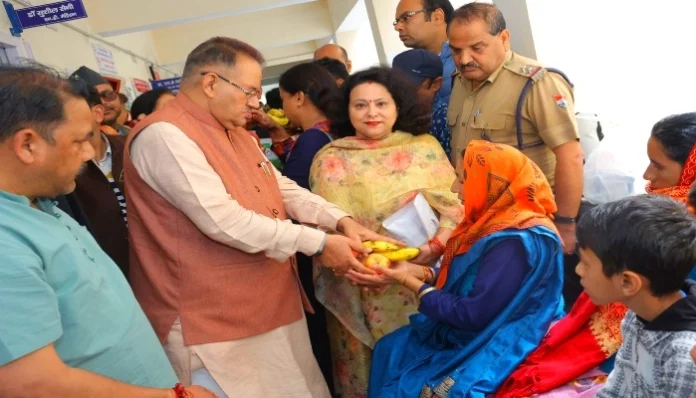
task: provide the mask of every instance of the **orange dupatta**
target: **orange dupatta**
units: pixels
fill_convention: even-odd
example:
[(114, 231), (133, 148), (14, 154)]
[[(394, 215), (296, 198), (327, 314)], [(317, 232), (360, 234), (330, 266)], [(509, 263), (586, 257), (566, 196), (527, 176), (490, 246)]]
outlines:
[(463, 189), (465, 201), (464, 219), (456, 228), (447, 242), (443, 264), (436, 285), (439, 289), (445, 285), (450, 266), (455, 256), (465, 253), (479, 240), (488, 235), (510, 228), (523, 229), (539, 226), (544, 226), (558, 233), (551, 217), (557, 210), (552, 190), (544, 175), (536, 164), (512, 146), (474, 139), (467, 147), (463, 159)]

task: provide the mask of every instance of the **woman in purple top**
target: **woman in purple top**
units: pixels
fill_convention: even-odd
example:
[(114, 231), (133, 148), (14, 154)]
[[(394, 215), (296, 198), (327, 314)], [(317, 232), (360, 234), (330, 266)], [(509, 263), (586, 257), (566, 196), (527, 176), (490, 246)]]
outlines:
[[(306, 63), (292, 67), (282, 75), (279, 82), (280, 94), (285, 115), (293, 125), (302, 127), (303, 131), (288, 154), (281, 173), (305, 189), (309, 189), (309, 175), (312, 162), (317, 152), (333, 140), (330, 132), (331, 120), (335, 120), (341, 112), (343, 105), (342, 91), (338, 87), (332, 75), (322, 66), (312, 63)], [(315, 311), (313, 315), (307, 312), (306, 316), (310, 338), (315, 356), (333, 394), (333, 384), (332, 363), (324, 308), (317, 300), (315, 295), (312, 271), (312, 259), (301, 254), (297, 254), (298, 272), (304, 289)]]
[(332, 140), (330, 133), (331, 120), (336, 118), (340, 113), (342, 105), (342, 93), (331, 74), (322, 66), (312, 63), (305, 63), (293, 67), (282, 75), (279, 82), (280, 94), (282, 100), (284, 113), (291, 123), (302, 128), (303, 132), (288, 155), (282, 173), (303, 187), (309, 190), (309, 172), (313, 159), (317, 152)]

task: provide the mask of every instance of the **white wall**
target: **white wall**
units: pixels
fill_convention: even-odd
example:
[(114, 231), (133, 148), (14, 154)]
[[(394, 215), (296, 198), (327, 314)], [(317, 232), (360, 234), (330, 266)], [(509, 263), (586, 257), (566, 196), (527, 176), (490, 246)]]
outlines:
[[(62, 72), (71, 73), (82, 65), (99, 71), (92, 44), (97, 42), (86, 37), (61, 25), (53, 25), (55, 30), (45, 27), (41, 27), (25, 30), (19, 42), (27, 43), (35, 60), (41, 63), (55, 68)], [(121, 91), (127, 94), (132, 94), (128, 91), (134, 91), (132, 78), (150, 80), (150, 74), (146, 63), (127, 54), (102, 44), (105, 48), (109, 48), (113, 54), (116, 68), (118, 73), (113, 76), (122, 80)], [(158, 58), (150, 34), (146, 32), (130, 34), (108, 39), (113, 43), (156, 62)], [(0, 32), (9, 32), (10, 24), (6, 14), (2, 12), (0, 16)], [(90, 33), (91, 28), (87, 20), (77, 20), (70, 23)], [(34, 5), (46, 4), (52, 1), (32, 1)], [(25, 57), (31, 56), (21, 47), (20, 56)], [(171, 77), (167, 72), (160, 71), (162, 78)], [(16, 9), (24, 6), (13, 3)], [(8, 40), (7, 34), (3, 40)]]
[(575, 84), (577, 111), (598, 114), (608, 127), (607, 136), (612, 135), (621, 143), (614, 148), (631, 154), (634, 167), (639, 174), (647, 166), (646, 143), (653, 124), (667, 115), (695, 111), (696, 75), (692, 72), (696, 61), (696, 54), (693, 50), (693, 17), (696, 13), (696, 2), (688, 0), (662, 0), (649, 5), (627, 0), (526, 0), (538, 59), (545, 64), (563, 70)]
[(340, 32), (336, 34), (337, 43), (346, 49), (352, 62), (352, 72), (354, 73), (379, 64), (375, 43), (369, 23), (366, 23), (357, 30), (345, 32)]
[(625, 124), (637, 126), (636, 134), (646, 135), (657, 120), (670, 114), (696, 110), (693, 94), (696, 90), (696, 75), (692, 72), (696, 61), (696, 52), (694, 51), (693, 18), (696, 13), (696, 2), (684, 0), (662, 0), (647, 6), (628, 0), (527, 0), (538, 58), (546, 64), (561, 69), (568, 74), (576, 86), (577, 110), (599, 113)]
[(512, 51), (529, 58), (533, 59), (537, 59), (532, 30), (530, 24), (527, 6), (527, 2), (523, 0), (495, 0), (494, 2), (503, 14), (506, 20), (507, 29), (510, 31), (510, 43)]

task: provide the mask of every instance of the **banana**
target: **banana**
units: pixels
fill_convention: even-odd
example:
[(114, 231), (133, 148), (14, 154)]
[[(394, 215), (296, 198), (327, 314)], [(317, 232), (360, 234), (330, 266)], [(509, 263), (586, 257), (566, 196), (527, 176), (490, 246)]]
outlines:
[(284, 111), (279, 109), (270, 109), (267, 113), (269, 117), (273, 119), (275, 121), (280, 125), (284, 127), (288, 125), (289, 124), (289, 120), (284, 113)]
[(373, 251), (378, 253), (395, 251), (401, 248), (396, 245), (382, 241), (366, 241), (362, 244), (367, 248), (372, 249)]
[(403, 248), (398, 250), (389, 252), (380, 253), (381, 255), (394, 262), (401, 261), (408, 261), (416, 257), (420, 254), (420, 249), (416, 248)]

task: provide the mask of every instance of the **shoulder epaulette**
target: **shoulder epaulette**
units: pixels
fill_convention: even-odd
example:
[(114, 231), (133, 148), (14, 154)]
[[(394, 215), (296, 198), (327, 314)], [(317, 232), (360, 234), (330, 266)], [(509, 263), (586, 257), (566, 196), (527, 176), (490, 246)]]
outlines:
[(519, 75), (530, 79), (536, 82), (536, 81), (540, 80), (545, 76), (546, 70), (544, 67), (536, 65), (519, 63), (517, 62), (509, 61), (505, 63), (504, 68), (514, 73)]

